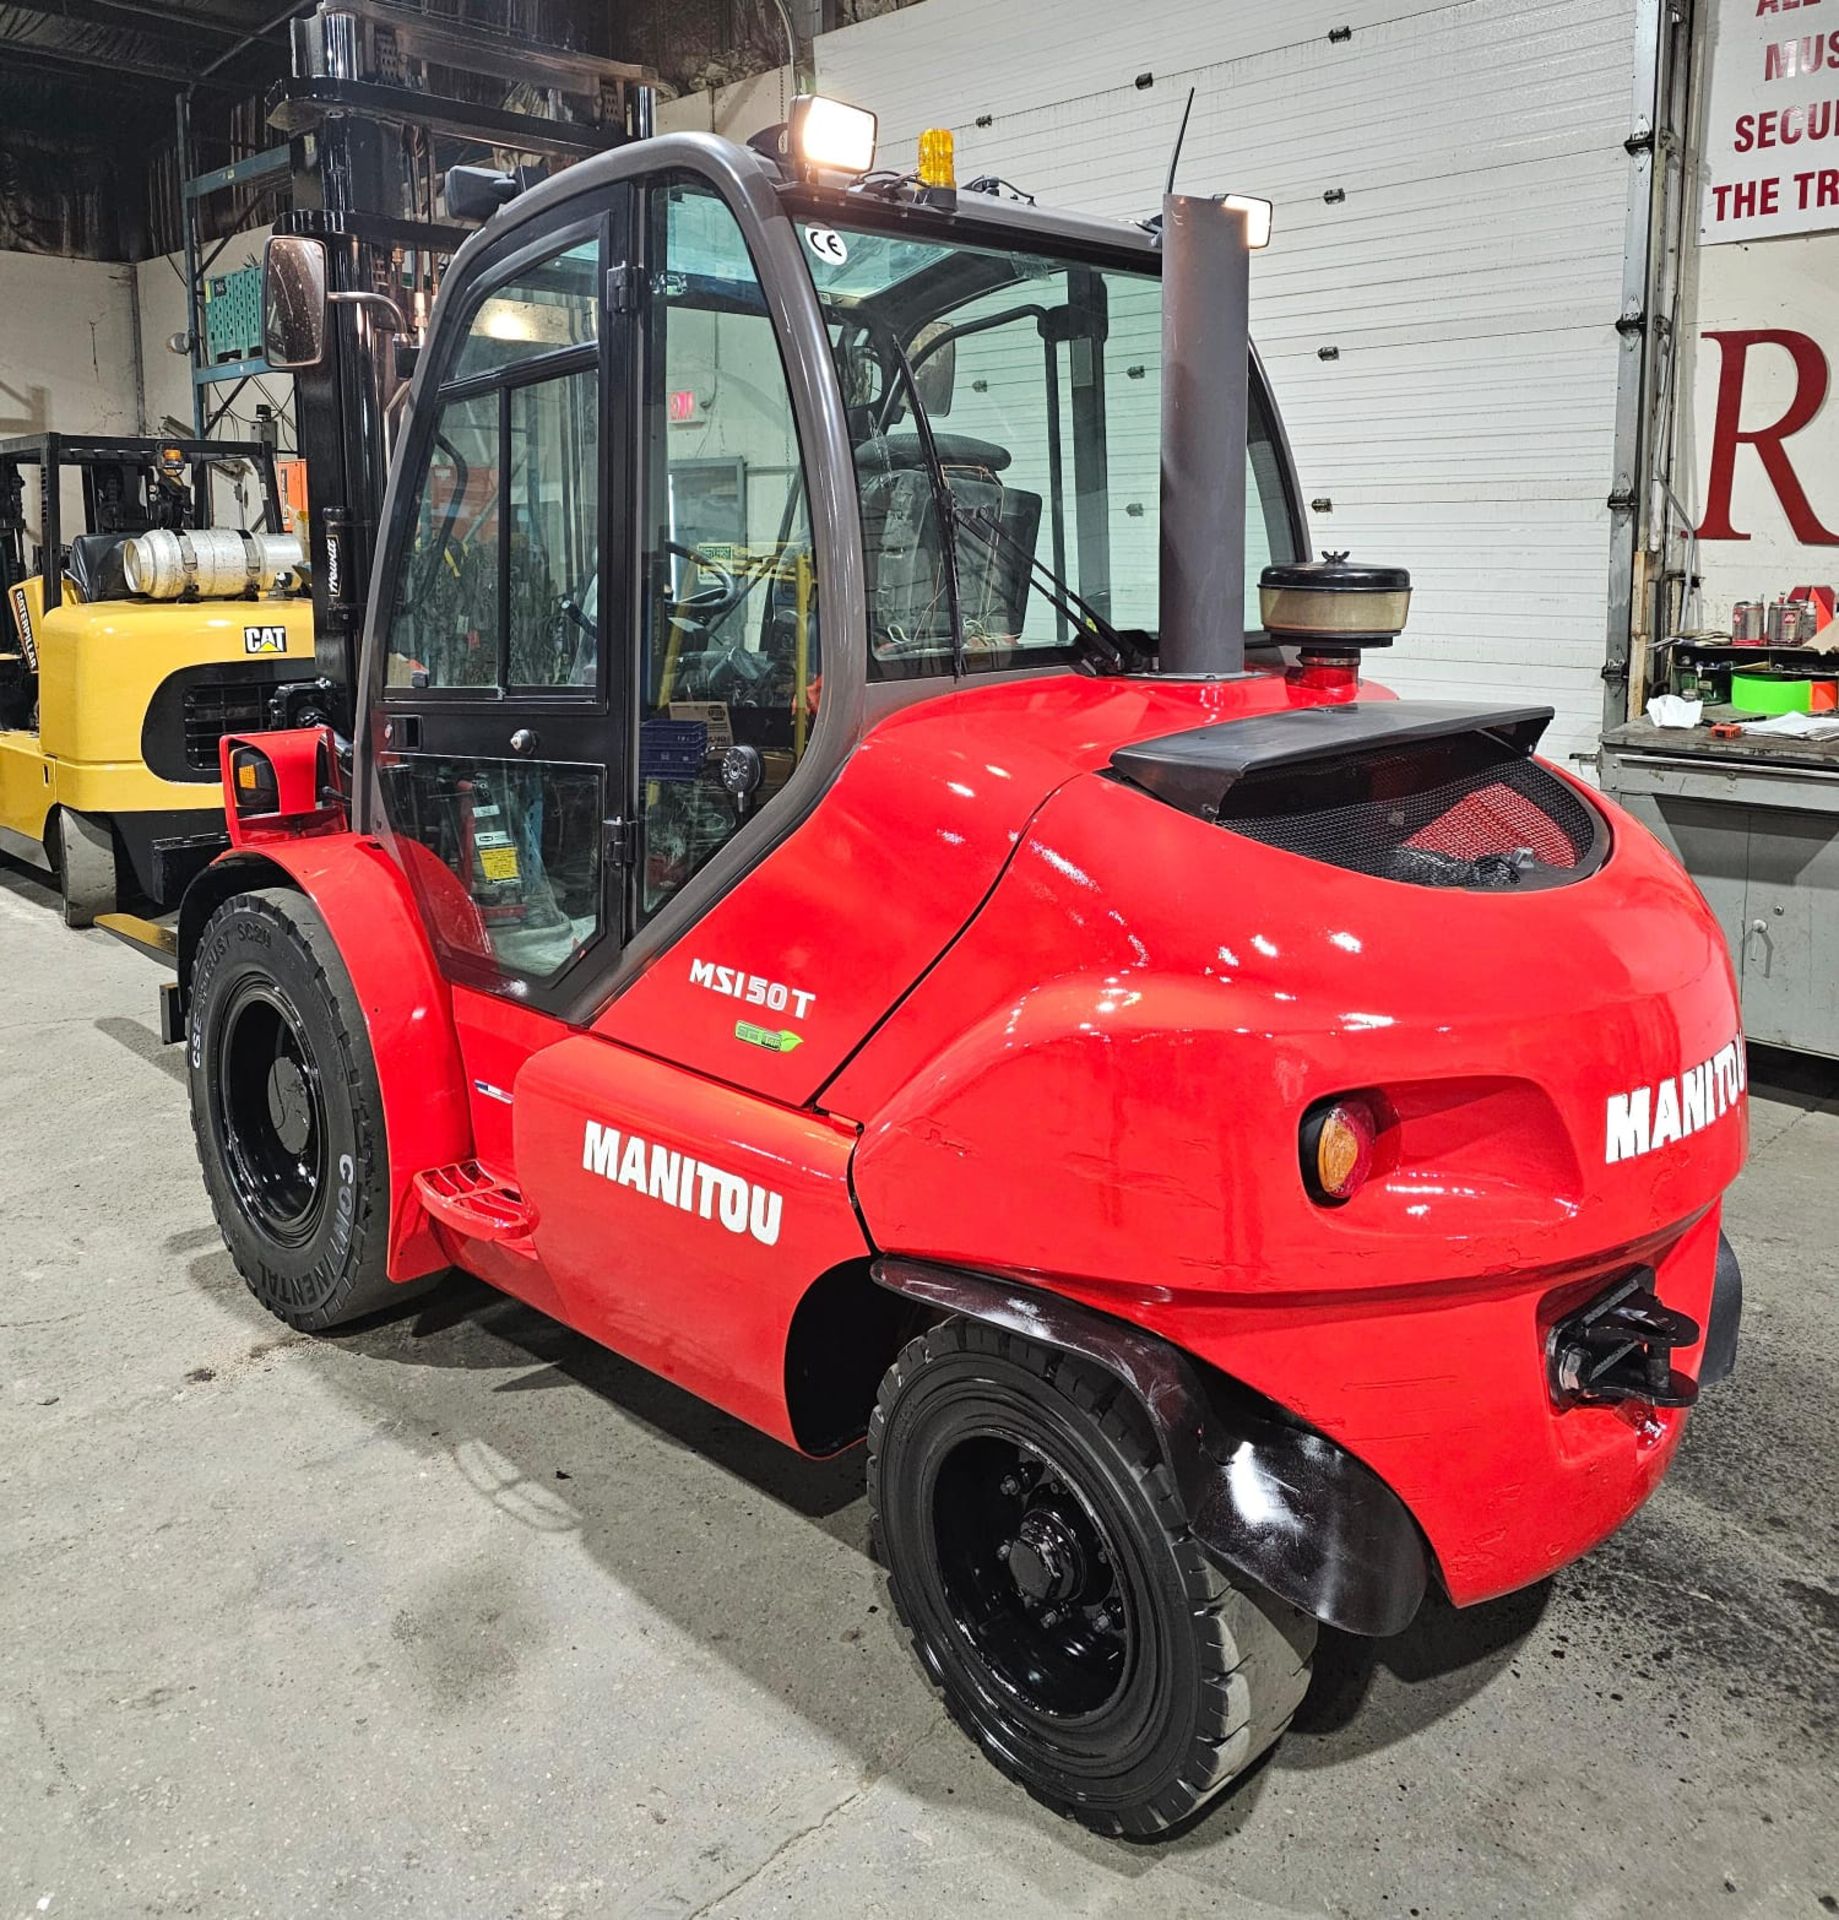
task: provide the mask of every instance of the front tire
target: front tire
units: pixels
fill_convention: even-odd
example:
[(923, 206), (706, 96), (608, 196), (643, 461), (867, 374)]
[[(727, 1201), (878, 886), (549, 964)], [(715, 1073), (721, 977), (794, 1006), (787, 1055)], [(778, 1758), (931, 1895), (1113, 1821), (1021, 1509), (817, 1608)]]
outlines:
[(1280, 1738), (1307, 1689), (1316, 1622), (1267, 1593), (1228, 1581), (1201, 1552), (1142, 1409), (1119, 1382), (1089, 1362), (979, 1324), (951, 1319), (907, 1345), (884, 1380), (868, 1436), (871, 1537), (888, 1574), (891, 1600), (948, 1709), (994, 1764), (1049, 1807), (1106, 1834), (1151, 1837), (1185, 1821)]
[(213, 914), (200, 937), (192, 977), (186, 1049), (193, 1125), (207, 1192), (233, 1261), (259, 1303), (294, 1328), (316, 1332), (362, 1316), (402, 1297), (386, 1276), (389, 1185), (386, 1138), (378, 1079), (363, 1013), (324, 919), (306, 896), (279, 888), (234, 895)]

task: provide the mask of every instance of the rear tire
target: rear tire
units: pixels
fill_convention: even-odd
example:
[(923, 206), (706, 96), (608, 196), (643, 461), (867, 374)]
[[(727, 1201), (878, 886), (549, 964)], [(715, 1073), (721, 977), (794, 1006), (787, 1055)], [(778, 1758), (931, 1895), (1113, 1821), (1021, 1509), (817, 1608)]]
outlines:
[(888, 1573), (891, 1601), (949, 1711), (990, 1760), (1044, 1804), (1102, 1833), (1148, 1838), (1184, 1822), (1280, 1738), (1306, 1691), (1317, 1623), (1270, 1594), (1228, 1581), (1201, 1552), (1141, 1407), (1116, 1379), (1086, 1361), (980, 1324), (951, 1319), (908, 1344), (884, 1379), (868, 1437), (868, 1480), (873, 1544)]
[(113, 834), (108, 822), (63, 806), (58, 810), (56, 825), (57, 858), (64, 922), (69, 928), (91, 928), (98, 916), (116, 911), (118, 896), (117, 857)]
[(317, 1332), (357, 1318), (405, 1297), (386, 1275), (389, 1187), (387, 1146), (378, 1078), (363, 1013), (323, 916), (307, 897), (281, 888), (236, 895), (219, 907), (204, 927), (194, 962), (187, 1033), (187, 1059), (194, 1135), (213, 1211), (235, 1264), (258, 1302), (294, 1328)]

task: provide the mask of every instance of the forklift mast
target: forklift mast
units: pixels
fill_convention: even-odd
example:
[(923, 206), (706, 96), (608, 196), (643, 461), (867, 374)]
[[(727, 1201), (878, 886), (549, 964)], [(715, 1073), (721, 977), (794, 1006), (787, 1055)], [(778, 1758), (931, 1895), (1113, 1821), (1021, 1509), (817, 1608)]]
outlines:
[[(317, 664), (324, 682), (313, 703), (350, 733), (366, 597), (396, 426), (442, 272), (474, 226), (446, 215), (442, 183), (448, 166), (481, 161), (529, 183), (648, 129), (651, 97), (644, 70), (426, 17), (380, 0), (323, 0), (317, 11), (293, 23), (293, 73), (270, 94), (269, 121), (290, 140), (291, 207), (275, 231), (319, 239), (325, 247), (330, 304), (325, 358), (295, 375), (299, 451), (306, 463)], [(507, 107), (506, 98), (539, 103), (547, 112)]]

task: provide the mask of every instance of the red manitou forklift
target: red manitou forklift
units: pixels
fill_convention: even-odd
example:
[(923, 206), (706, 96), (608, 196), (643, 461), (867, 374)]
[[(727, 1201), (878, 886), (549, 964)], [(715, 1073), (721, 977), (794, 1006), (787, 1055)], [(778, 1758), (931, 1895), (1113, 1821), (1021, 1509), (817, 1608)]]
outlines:
[[(1698, 1390), (1731, 1368), (1741, 1281), (1718, 1222), (1745, 1151), (1744, 1058), (1727, 949), (1706, 904), (1645, 831), (1533, 751), (1550, 709), (1400, 701), (1359, 680), (1362, 651), (1400, 630), (1409, 581), (1391, 569), (1310, 558), (1294, 466), (1245, 326), (1249, 249), (1269, 234), (1262, 203), (1176, 196), (1145, 226), (1044, 210), (993, 181), (954, 186), (945, 139), (928, 136), (918, 177), (874, 170), (870, 115), (810, 97), (751, 147), (689, 134), (636, 138), (539, 185), (449, 182), (496, 208), (449, 266), (420, 349), (379, 522), (343, 723), (227, 740), (232, 847), (186, 895), (165, 1031), (184, 1040), (204, 1179), (230, 1249), (257, 1300), (296, 1328), (334, 1328), (457, 1265), (813, 1457), (865, 1442), (873, 1541), (920, 1660), (969, 1736), (1037, 1798), (1103, 1832), (1149, 1836), (1184, 1820), (1279, 1739), (1305, 1691), (1318, 1621), (1364, 1636), (1401, 1630), (1432, 1580), (1462, 1606), (1544, 1579), (1625, 1522), (1660, 1482)], [(320, 243), (296, 232), (269, 243), (270, 359), (314, 366), (353, 309), (325, 310)]]

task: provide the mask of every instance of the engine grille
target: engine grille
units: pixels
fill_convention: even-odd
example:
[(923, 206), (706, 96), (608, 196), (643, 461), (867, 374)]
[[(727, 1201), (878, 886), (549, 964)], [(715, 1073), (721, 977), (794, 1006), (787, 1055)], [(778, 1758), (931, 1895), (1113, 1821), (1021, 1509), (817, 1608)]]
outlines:
[(226, 732), (260, 732), (266, 723), (267, 700), (273, 689), (269, 682), (192, 681), (184, 687), (182, 714), (184, 757), (189, 769), (216, 774), (219, 762), (219, 741)]
[(1268, 777), (1246, 779), (1228, 790), (1216, 816), (1220, 825), (1257, 841), (1356, 872), (1424, 886), (1489, 890), (1546, 887), (1577, 879), (1597, 867), (1607, 849), (1603, 818), (1569, 785), (1520, 751), (1485, 733), (1471, 733), (1393, 753), (1333, 762), (1316, 769), (1286, 768)]

